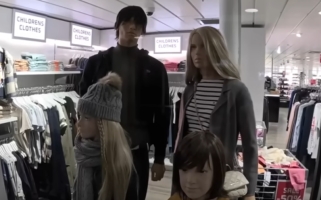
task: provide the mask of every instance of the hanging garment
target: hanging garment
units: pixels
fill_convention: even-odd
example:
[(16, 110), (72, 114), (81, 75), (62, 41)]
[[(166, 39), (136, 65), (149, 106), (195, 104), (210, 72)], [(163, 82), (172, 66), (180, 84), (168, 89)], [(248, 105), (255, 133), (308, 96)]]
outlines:
[(1, 158), (0, 163), (1, 161), (2, 173), (7, 193), (7, 198), (8, 200), (15, 199), (15, 193), (13, 187), (13, 183), (10, 177), (9, 170), (7, 165)]
[(24, 160), (19, 155), (17, 152), (13, 152), (13, 154), (17, 159), (16, 163), (15, 163), (17, 170), (18, 173), (21, 179), (22, 183), (23, 190), (25, 197), (26, 200), (37, 200), (38, 198), (37, 192), (35, 190), (34, 192), (33, 184), (35, 184), (30, 181), (33, 181), (33, 177), (31, 180), (30, 174), (26, 174), (30, 172), (26, 171), (24, 164)]
[(52, 182), (50, 192), (50, 196), (51, 198), (55, 198), (58, 200), (70, 200), (71, 198), (71, 193), (66, 167), (61, 140), (59, 117), (58, 111), (56, 109), (52, 108), (47, 110), (48, 114), (48, 118), (50, 129), (52, 146), (52, 157), (50, 162), (52, 170), (52, 175), (51, 173), (52, 178)]
[[(62, 137), (61, 140), (62, 143), (65, 160), (67, 166), (67, 170), (70, 187), (71, 186), (73, 185), (76, 178), (76, 173), (77, 173), (75, 157), (73, 146), (72, 130), (72, 126), (69, 121), (68, 119), (67, 122), (67, 127), (65, 130), (65, 132)], [(67, 119), (68, 117), (67, 112), (64, 106), (63, 108), (64, 113), (66, 117)]]

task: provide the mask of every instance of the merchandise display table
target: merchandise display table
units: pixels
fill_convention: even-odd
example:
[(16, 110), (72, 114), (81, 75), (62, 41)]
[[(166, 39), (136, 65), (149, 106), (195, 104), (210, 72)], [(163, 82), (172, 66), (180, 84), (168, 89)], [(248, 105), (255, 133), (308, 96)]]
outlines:
[[(264, 147), (266, 142), (266, 132), (267, 134), (266, 130), (267, 130), (264, 122), (262, 121), (257, 121), (256, 123), (256, 127), (257, 143), (258, 147)], [(237, 145), (242, 145), (241, 136), (242, 135), (239, 135)]]
[(276, 124), (279, 120), (279, 115), (280, 99), (280, 95), (278, 94), (265, 94), (265, 96), (268, 100), (269, 118), (269, 122), (276, 122)]

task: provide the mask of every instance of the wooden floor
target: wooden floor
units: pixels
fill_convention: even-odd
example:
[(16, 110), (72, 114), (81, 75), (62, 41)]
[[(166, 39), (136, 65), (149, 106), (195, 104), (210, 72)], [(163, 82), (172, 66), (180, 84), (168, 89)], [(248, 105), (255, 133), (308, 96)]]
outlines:
[(148, 192), (146, 200), (166, 200), (170, 197), (172, 181), (172, 171), (166, 171), (164, 178), (160, 181), (156, 182), (154, 182), (150, 180), (149, 185)]
[[(266, 145), (269, 146), (271, 145), (275, 147), (284, 149), (286, 147), (287, 139), (288, 138), (286, 130), (287, 120), (287, 109), (283, 108), (280, 109), (279, 118), (279, 123), (270, 123), (269, 127), (270, 127), (269, 133), (268, 133), (266, 141)], [(172, 172), (171, 171), (167, 171), (164, 178), (161, 181), (157, 182), (150, 181), (149, 184), (148, 192), (146, 200), (166, 200), (170, 197), (171, 187)], [(311, 189), (309, 188), (306, 192), (304, 200), (309, 200), (310, 193)]]

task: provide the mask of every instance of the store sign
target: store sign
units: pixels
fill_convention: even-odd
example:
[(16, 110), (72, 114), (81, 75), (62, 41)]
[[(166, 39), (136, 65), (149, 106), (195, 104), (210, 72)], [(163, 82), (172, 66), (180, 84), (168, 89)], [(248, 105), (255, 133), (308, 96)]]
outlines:
[(15, 11), (14, 13), (13, 22), (13, 37), (16, 38), (27, 39), (45, 41), (46, 39), (46, 18), (28, 14), (23, 13)]
[(293, 187), (290, 181), (279, 181), (277, 185), (276, 200), (303, 200), (304, 198), (305, 189), (305, 185), (304, 184), (304, 189), (300, 190), (301, 191), (296, 191)]
[(174, 37), (155, 37), (155, 44), (154, 53), (181, 53), (181, 38), (180, 36), (176, 36)]
[(72, 25), (71, 30), (71, 43), (72, 45), (83, 46), (92, 46), (92, 29), (83, 27), (81, 26), (76, 25)]

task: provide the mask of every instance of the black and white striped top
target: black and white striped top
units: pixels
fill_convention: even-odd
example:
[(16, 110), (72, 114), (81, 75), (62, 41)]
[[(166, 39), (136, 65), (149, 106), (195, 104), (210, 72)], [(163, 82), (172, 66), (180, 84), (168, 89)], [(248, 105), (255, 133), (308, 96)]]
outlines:
[[(188, 132), (207, 130), (209, 129), (209, 122), (211, 114), (215, 106), (218, 101), (221, 94), (224, 81), (222, 80), (202, 80), (198, 83), (195, 95), (192, 99), (188, 106), (187, 105), (186, 115), (189, 127), (188, 129), (190, 131)], [(195, 108), (195, 97), (197, 100), (197, 109), (203, 128), (200, 125)]]

